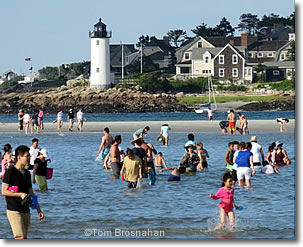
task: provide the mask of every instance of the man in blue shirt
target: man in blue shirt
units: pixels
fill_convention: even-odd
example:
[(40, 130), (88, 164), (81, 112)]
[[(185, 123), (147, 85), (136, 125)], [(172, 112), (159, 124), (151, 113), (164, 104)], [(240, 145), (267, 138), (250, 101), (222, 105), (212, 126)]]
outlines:
[(163, 124), (160, 131), (160, 135), (162, 135), (163, 145), (168, 146), (168, 140), (169, 134), (168, 136), (168, 131), (172, 129), (167, 125), (169, 124)]

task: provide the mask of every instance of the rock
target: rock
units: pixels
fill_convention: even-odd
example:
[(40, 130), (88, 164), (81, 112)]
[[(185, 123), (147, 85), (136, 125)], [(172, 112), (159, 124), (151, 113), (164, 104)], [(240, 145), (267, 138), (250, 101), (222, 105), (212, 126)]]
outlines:
[(174, 95), (179, 98), (180, 97), (184, 97), (184, 93), (182, 92), (178, 93)]

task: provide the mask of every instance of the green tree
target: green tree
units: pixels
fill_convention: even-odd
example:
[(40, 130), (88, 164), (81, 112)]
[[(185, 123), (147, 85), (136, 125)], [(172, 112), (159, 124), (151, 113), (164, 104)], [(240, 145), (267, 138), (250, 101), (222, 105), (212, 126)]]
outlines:
[(197, 28), (190, 30), (195, 34), (197, 35), (195, 36), (214, 36), (214, 32), (213, 28), (209, 27), (208, 28), (206, 23), (203, 23), (198, 26), (195, 27)]
[(288, 59), (287, 60), (291, 61), (295, 61), (295, 41), (291, 41), (290, 45), (290, 49), (288, 50), (287, 55)]
[(171, 30), (167, 33), (170, 44), (175, 47), (179, 47), (184, 41), (186, 37), (186, 31), (184, 31), (180, 29), (175, 29), (177, 30)]
[(255, 68), (256, 75), (257, 79), (257, 81), (265, 81), (265, 67), (264, 65), (259, 63)]
[(231, 25), (229, 21), (224, 17), (223, 17), (219, 24), (215, 27), (215, 31), (217, 32), (219, 36), (226, 36), (233, 35), (235, 30)]
[(248, 14), (242, 14), (240, 17), (240, 22), (236, 29), (238, 29), (242, 31), (246, 31), (249, 35), (253, 35), (256, 34), (257, 29), (259, 24), (259, 20), (257, 17), (257, 15), (254, 15), (250, 13), (246, 13)]
[(147, 34), (146, 36), (143, 35), (139, 37), (139, 40), (137, 44), (136, 45), (138, 48), (142, 46), (143, 47), (148, 43), (150, 42), (150, 38)]

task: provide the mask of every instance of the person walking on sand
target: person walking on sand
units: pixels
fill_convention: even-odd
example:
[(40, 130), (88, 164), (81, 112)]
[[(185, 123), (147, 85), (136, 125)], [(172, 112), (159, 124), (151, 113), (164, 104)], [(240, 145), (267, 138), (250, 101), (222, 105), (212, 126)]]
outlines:
[(168, 133), (171, 128), (167, 125), (169, 124), (163, 124), (160, 131), (160, 135), (162, 135), (162, 137), (163, 145), (168, 146), (169, 133)]
[(42, 108), (40, 108), (38, 116), (40, 121), (39, 120), (38, 124), (41, 129), (44, 129), (44, 125), (43, 120), (44, 113)]
[[(35, 196), (33, 189), (32, 190), (31, 176), (30, 172), (23, 168), (29, 164), (30, 157), (29, 150), (28, 146), (18, 146), (15, 151), (16, 165), (8, 169), (5, 174), (2, 184), (2, 195), (6, 197), (7, 208), (6, 212), (15, 239), (27, 239), (28, 231), (30, 223), (30, 210), (28, 205), (24, 205), (22, 202), (28, 195)], [(41, 210), (39, 203), (37, 203), (36, 207), (39, 219), (42, 220), (44, 219), (44, 214)], [(18, 188), (17, 191), (11, 191), (10, 187), (15, 186)]]
[(28, 134), (28, 132), (31, 122), (31, 118), (28, 112), (25, 112), (23, 119), (24, 126), (25, 132), (25, 134)]
[(208, 118), (211, 122), (212, 121), (214, 116), (213, 112), (210, 107), (207, 109), (208, 114)]
[(60, 108), (58, 111), (56, 120), (53, 121), (53, 124), (57, 122), (58, 126), (58, 131), (61, 132), (63, 124), (63, 116), (64, 116), (62, 111)]
[(81, 108), (80, 108), (78, 112), (77, 113), (77, 117), (76, 115), (77, 119), (77, 123), (78, 125), (77, 127), (78, 131), (82, 132), (83, 124), (84, 119), (85, 121), (84, 115)]
[(236, 116), (233, 110), (230, 110), (227, 116), (227, 119), (229, 123), (229, 133), (230, 135), (234, 135), (235, 134), (236, 120)]
[(19, 129), (21, 132), (23, 129), (23, 120), (24, 114), (21, 108), (18, 113), (18, 117)]
[(278, 118), (276, 119), (277, 123), (281, 124), (280, 125), (280, 132), (285, 132), (287, 131), (286, 127), (286, 123), (290, 122), (289, 121), (289, 119), (285, 118)]
[(222, 199), (218, 206), (220, 209), (220, 223), (216, 226), (216, 230), (221, 229), (223, 229), (226, 225), (226, 217), (228, 217), (229, 218), (230, 230), (233, 230), (235, 226), (235, 214), (233, 210), (233, 208), (234, 208), (238, 209), (239, 207), (235, 204), (234, 200), (234, 196), (233, 181), (230, 173), (225, 173), (223, 177), (223, 181), (222, 186), (215, 195), (211, 193), (210, 195), (208, 196), (214, 200)]
[(72, 109), (70, 109), (67, 117), (67, 121), (69, 121), (69, 131), (71, 132), (73, 131), (74, 117), (74, 113)]
[(100, 146), (96, 154), (96, 160), (103, 162), (106, 156), (110, 151), (111, 146), (113, 142), (113, 138), (109, 133), (109, 129), (110, 128), (106, 127), (104, 129), (104, 136), (102, 138)]

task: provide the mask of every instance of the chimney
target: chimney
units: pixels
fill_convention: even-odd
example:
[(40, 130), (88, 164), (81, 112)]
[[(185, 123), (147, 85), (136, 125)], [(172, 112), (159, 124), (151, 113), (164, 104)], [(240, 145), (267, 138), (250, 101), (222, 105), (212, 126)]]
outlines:
[(234, 46), (235, 41), (232, 39), (229, 41), (230, 45)]
[(241, 46), (247, 47), (248, 45), (248, 34), (246, 33), (241, 33)]

